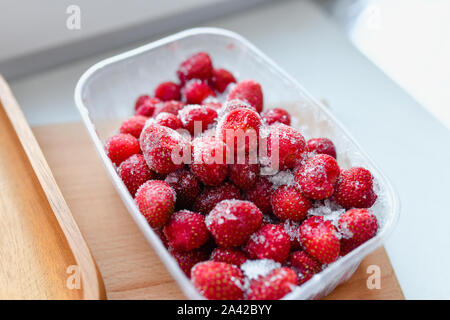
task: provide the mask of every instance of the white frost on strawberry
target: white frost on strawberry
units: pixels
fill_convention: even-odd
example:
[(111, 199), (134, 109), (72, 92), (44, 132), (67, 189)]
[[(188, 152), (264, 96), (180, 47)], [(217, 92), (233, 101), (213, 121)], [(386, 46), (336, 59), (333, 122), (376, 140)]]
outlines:
[(281, 267), (281, 264), (270, 259), (259, 259), (257, 260), (248, 260), (243, 264), (241, 265), (241, 269), (246, 277), (251, 280), (256, 279), (261, 276), (265, 276), (269, 274), (273, 270)]

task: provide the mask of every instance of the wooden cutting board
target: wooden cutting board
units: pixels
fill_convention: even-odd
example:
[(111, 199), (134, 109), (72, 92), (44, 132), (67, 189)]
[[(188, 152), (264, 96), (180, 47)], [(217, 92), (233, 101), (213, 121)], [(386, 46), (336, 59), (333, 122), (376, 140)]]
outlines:
[[(37, 127), (33, 129), (36, 136), (65, 198), (71, 209), (75, 218), (90, 246), (104, 279), (108, 299), (185, 299), (185, 297), (139, 230), (131, 218), (109, 179), (91, 142), (83, 125), (78, 123)], [(351, 279), (346, 283), (338, 287), (327, 299), (405, 299), (384, 248), (380, 248), (365, 259)], [(369, 265), (378, 265), (381, 270), (381, 289), (368, 290), (366, 283), (369, 275), (366, 271)]]
[(0, 252), (0, 299), (100, 299), (106, 297), (102, 280), (88, 247), (56, 183), (48, 165), (23, 114), (4, 79), (0, 75)]

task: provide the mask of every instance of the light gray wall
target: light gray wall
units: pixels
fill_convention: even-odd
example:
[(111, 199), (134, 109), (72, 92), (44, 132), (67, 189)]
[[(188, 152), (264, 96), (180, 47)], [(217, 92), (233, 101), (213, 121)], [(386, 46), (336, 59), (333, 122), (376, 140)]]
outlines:
[[(102, 0), (41, 0), (37, 1), (23, 0), (0, 0), (0, 72), (10, 80), (29, 73), (44, 70), (49, 67), (83, 57), (120, 47), (149, 37), (194, 23), (198, 23), (233, 12), (238, 11), (269, 0), (131, 0), (124, 1)], [(70, 5), (78, 5), (81, 13), (81, 30), (71, 30), (67, 28), (66, 23), (70, 15), (65, 12)]]

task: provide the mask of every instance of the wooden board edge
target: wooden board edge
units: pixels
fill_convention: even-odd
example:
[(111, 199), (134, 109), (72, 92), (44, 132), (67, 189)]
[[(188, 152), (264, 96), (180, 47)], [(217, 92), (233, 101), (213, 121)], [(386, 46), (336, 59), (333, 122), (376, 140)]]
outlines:
[(83, 292), (83, 299), (89, 300), (106, 299), (106, 291), (104, 285), (103, 279), (90, 250), (55, 180), (46, 160), (32, 131), (28, 124), (22, 111), (9, 86), (4, 78), (0, 74), (0, 100), (9, 119), (15, 130), (25, 152), (42, 187), (58, 222), (66, 238), (68, 244), (80, 269)]

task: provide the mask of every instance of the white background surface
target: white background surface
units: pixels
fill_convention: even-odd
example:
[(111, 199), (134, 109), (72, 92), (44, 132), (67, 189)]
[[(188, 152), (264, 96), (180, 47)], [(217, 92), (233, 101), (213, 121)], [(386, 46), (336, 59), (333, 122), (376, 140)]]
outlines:
[(349, 32), (352, 39), (355, 43), (364, 53), (419, 102), (425, 106), (450, 129), (450, 60), (450, 1), (446, 0), (371, 0)]
[[(210, 22), (208, 26), (224, 27), (242, 34), (277, 62), (315, 96), (327, 100), (333, 113), (339, 118), (394, 184), (400, 196), (402, 211), (398, 226), (385, 246), (407, 299), (450, 299), (450, 259), (448, 252), (450, 245), (450, 211), (447, 200), (450, 189), (450, 132), (427, 111), (404, 92), (351, 45), (347, 39), (319, 9), (307, 1), (290, 1), (266, 5), (238, 15)], [(78, 77), (92, 64), (116, 52), (108, 53), (18, 80), (12, 82), (12, 87), (30, 123), (35, 125), (59, 122), (80, 120), (73, 102), (73, 90)]]

